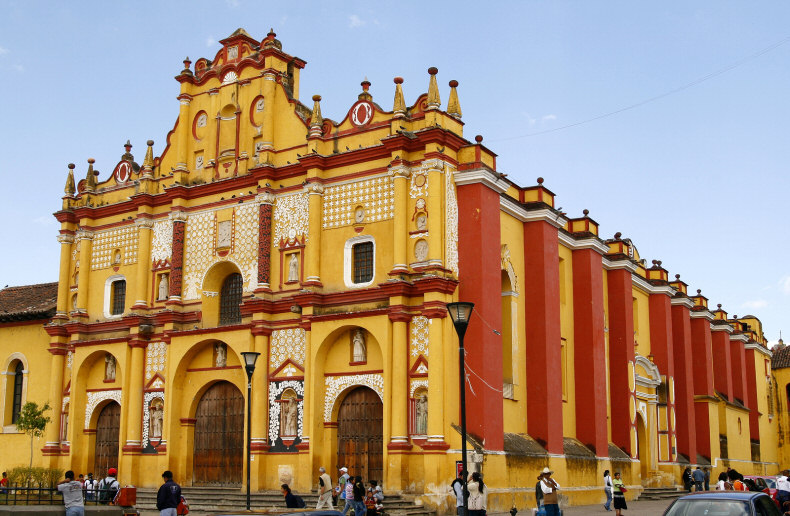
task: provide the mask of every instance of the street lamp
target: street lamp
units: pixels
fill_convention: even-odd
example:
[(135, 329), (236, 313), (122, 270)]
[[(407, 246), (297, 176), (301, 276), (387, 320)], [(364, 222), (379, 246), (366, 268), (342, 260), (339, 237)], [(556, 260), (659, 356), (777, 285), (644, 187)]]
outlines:
[[(464, 336), (474, 307), (474, 303), (466, 302), (455, 302), (446, 304), (446, 306), (452, 320), (459, 339), (459, 364), (460, 386), (461, 423), (462, 445), (462, 469), (468, 476), (467, 461), (467, 443), (466, 420), (465, 381)], [(468, 516), (468, 492), (465, 485), (462, 490), (463, 496), (463, 516)]]
[(244, 360), (246, 373), (248, 378), (247, 389), (247, 443), (246, 448), (247, 470), (246, 485), (247, 489), (246, 494), (246, 507), (249, 512), (251, 506), (250, 499), (250, 460), (251, 438), (251, 383), (256, 361), (260, 353), (256, 352), (241, 352)]

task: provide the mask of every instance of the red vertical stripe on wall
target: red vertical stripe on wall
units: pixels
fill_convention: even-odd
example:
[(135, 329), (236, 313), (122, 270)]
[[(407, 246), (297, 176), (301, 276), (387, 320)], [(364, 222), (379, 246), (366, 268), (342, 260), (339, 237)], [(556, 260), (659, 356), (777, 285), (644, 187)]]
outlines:
[(629, 383), (629, 362), (634, 362), (634, 332), (632, 282), (631, 272), (624, 269), (609, 270), (607, 275), (609, 314), (609, 353), (612, 442), (630, 455), (634, 455), (636, 451), (631, 448), (631, 433), (633, 425), (630, 414), (632, 395)]
[(733, 372), (733, 396), (747, 407), (749, 407), (749, 402), (746, 395), (747, 389), (747, 383), (745, 361), (745, 355), (744, 342), (737, 340), (730, 340), (730, 353)]
[(501, 338), (488, 325), (501, 331), (502, 318), (501, 293), (500, 194), (479, 183), (458, 186), (457, 192), (459, 216), (459, 265), (460, 277), (459, 300), (474, 302), (477, 316), (473, 315), (465, 335), (466, 365), (476, 374), (470, 374), (466, 392), (468, 432), (483, 439), (487, 450), (502, 450), (503, 446), (502, 345)]
[(561, 333), (558, 240), (558, 229), (546, 222), (538, 221), (524, 223), (524, 254), (525, 260), (524, 283), (524, 302), (525, 310), (527, 378), (527, 419), (528, 433), (545, 447), (549, 453), (563, 453), (562, 386), (561, 353)]
[[(745, 349), (745, 358), (744, 369), (746, 373), (746, 390), (747, 406), (750, 410), (749, 418), (750, 422), (750, 439), (759, 441), (760, 437), (759, 426), (759, 415), (756, 384), (758, 376), (756, 371), (755, 350)], [(761, 382), (763, 377), (762, 370), (762, 364), (760, 364), (760, 376)]]
[(691, 463), (697, 463), (697, 452), (695, 424), (693, 378), (691, 343), (691, 328), (689, 310), (686, 306), (678, 305), (672, 305), (672, 319), (673, 349), (675, 365), (675, 387), (678, 452), (686, 455)]
[(581, 442), (594, 450), (597, 456), (608, 457), (605, 338), (604, 324), (602, 256), (591, 248), (573, 251), (573, 299), (574, 321), (574, 368), (576, 405), (576, 435)]
[(729, 334), (725, 331), (714, 331), (712, 334), (712, 351), (714, 379), (714, 388), (725, 395), (729, 401), (733, 402), (733, 374), (730, 349), (730, 343)]

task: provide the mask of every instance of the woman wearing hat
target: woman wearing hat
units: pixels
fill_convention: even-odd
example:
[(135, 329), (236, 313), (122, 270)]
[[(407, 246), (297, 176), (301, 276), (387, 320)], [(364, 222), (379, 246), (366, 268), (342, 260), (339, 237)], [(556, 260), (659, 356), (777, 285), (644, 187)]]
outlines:
[(546, 466), (542, 472), (542, 477), (540, 486), (543, 493), (543, 502), (546, 513), (546, 516), (559, 516), (558, 493), (560, 486), (551, 476), (554, 473)]

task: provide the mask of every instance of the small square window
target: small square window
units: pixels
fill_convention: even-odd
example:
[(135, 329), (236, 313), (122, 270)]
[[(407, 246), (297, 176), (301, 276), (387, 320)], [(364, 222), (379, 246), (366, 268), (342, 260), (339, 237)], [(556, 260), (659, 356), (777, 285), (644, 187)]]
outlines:
[(371, 281), (373, 277), (373, 242), (363, 242), (353, 245), (352, 251), (353, 255), (353, 283), (365, 283)]

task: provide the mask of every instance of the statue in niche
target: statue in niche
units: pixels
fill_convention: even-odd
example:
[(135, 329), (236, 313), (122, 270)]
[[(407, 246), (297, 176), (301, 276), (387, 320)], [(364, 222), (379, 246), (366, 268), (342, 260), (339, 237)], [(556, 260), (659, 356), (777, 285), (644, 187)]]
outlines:
[(427, 397), (423, 392), (418, 398), (416, 404), (416, 412), (415, 416), (416, 422), (415, 428), (416, 434), (423, 435), (427, 435), (428, 407), (428, 402)]
[(226, 344), (221, 342), (217, 342), (214, 347), (215, 351), (215, 367), (226, 367), (227, 361)]
[(160, 281), (158, 287), (158, 300), (167, 300), (169, 293), (169, 288), (168, 275), (163, 273), (160, 277)]
[(163, 403), (161, 399), (155, 398), (151, 403), (149, 410), (149, 438), (157, 438), (161, 439), (162, 435), (163, 421)]
[(289, 269), (288, 280), (289, 282), (294, 281), (298, 281), (299, 278), (297, 253), (291, 253), (289, 261)]
[(116, 374), (116, 359), (112, 354), (108, 353), (105, 356), (105, 381), (114, 381)]
[(352, 339), (352, 348), (353, 362), (366, 362), (366, 347), (364, 335), (364, 330), (360, 328), (354, 331)]
[(281, 436), (296, 436), (298, 429), (298, 400), (294, 397), (293, 397), (282, 403), (281, 408), (282, 413), (281, 420)]
[(121, 260), (121, 254), (120, 250), (115, 250), (114, 255), (113, 261), (113, 265), (117, 265), (120, 264)]

